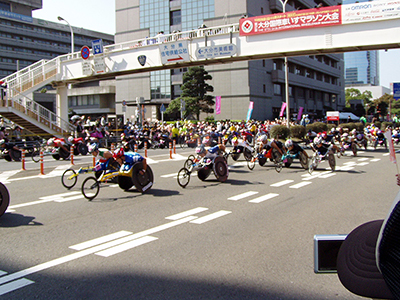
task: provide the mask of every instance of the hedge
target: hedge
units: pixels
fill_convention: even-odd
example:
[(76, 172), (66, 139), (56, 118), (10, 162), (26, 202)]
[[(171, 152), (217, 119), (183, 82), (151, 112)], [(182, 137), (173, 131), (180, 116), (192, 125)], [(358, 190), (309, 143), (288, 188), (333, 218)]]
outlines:
[(276, 139), (281, 139), (286, 140), (290, 135), (290, 129), (286, 127), (288, 126), (282, 125), (276, 125), (272, 127), (270, 131), (270, 137)]

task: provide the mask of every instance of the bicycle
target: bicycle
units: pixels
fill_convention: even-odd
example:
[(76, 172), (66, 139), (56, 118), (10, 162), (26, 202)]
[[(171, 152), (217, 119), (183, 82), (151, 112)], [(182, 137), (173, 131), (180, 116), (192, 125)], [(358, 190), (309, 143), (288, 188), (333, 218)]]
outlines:
[(146, 192), (152, 187), (154, 180), (154, 176), (151, 167), (147, 165), (146, 171), (144, 173), (143, 170), (144, 166), (142, 162), (138, 162), (132, 165), (125, 164), (121, 166), (120, 170), (109, 170), (103, 171), (99, 178), (92, 176), (89, 177), (84, 180), (81, 187), (81, 191), (84, 197), (90, 201), (94, 199), (98, 194), (100, 190), (100, 184), (111, 180), (116, 177), (119, 187), (124, 190), (128, 190), (134, 185), (138, 191), (142, 193)]

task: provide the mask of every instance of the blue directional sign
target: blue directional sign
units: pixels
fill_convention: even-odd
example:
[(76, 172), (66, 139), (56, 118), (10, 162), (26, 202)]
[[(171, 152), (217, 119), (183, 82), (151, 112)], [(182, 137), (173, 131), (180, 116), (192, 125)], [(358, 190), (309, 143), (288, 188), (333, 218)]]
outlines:
[(92, 46), (93, 54), (95, 55), (102, 54), (103, 52), (103, 43), (102, 39), (96, 39), (98, 40), (93, 40), (92, 42)]
[(164, 113), (166, 110), (165, 106), (163, 105), (165, 104), (161, 104), (160, 111), (162, 113)]
[(393, 97), (395, 100), (399, 100), (400, 98), (400, 83), (393, 83)]

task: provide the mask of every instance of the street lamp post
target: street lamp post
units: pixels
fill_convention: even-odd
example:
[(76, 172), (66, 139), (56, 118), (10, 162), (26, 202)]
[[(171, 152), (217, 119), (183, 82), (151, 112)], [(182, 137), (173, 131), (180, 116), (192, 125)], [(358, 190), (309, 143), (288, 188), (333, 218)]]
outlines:
[[(288, 64), (288, 60), (286, 56), (285, 56), (284, 60), (285, 68), (285, 92), (286, 110), (287, 126), (289, 129), (290, 125), (290, 117), (289, 98), (289, 79)], [(288, 1), (289, 0), (281, 1), (283, 0), (278, 0), (281, 2), (283, 9), (283, 13), (286, 13), (285, 8)]]
[(71, 54), (74, 53), (74, 33), (72, 28), (68, 21), (63, 18), (60, 16), (58, 16), (58, 20), (61, 21), (65, 21), (68, 25), (70, 29), (71, 33)]

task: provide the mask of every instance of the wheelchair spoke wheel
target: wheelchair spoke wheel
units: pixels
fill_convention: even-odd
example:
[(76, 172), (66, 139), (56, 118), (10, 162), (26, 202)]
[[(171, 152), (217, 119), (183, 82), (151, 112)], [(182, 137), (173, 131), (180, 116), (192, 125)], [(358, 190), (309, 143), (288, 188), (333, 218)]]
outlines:
[(181, 168), (178, 173), (178, 175), (177, 180), (179, 185), (183, 188), (185, 188), (188, 184), (190, 181), (190, 172), (189, 170), (185, 168)]
[(63, 172), (61, 179), (62, 184), (65, 188), (70, 189), (76, 185), (77, 179), (76, 172), (72, 169), (68, 169)]
[(87, 199), (90, 201), (94, 199), (98, 194), (100, 189), (100, 184), (95, 177), (88, 177), (83, 181), (81, 189), (82, 193), (86, 199)]

